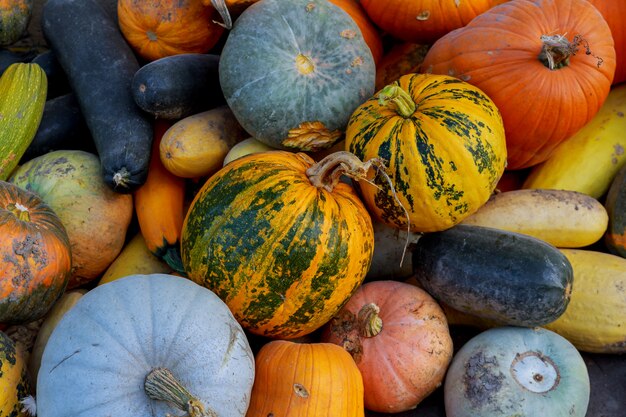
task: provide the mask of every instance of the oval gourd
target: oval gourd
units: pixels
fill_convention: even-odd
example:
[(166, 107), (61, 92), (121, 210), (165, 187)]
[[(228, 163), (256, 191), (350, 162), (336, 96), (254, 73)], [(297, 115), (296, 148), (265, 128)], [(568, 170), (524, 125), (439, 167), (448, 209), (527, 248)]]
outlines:
[(234, 145), (230, 149), (224, 158), (223, 165), (224, 166), (230, 162), (243, 156), (254, 153), (277, 150), (251, 137), (242, 140)]
[(626, 163), (626, 137), (623, 133), (626, 129), (626, 84), (615, 86), (610, 92), (606, 100), (595, 116), (584, 126), (555, 149), (548, 160), (531, 168), (523, 184), (523, 188), (560, 189), (577, 191), (599, 199), (607, 192), (613, 179)]
[(626, 259), (618, 256), (602, 252), (580, 249), (561, 249), (573, 267), (574, 281), (570, 303), (562, 316), (553, 322), (543, 326), (566, 338), (581, 351), (596, 353), (626, 353)]
[(247, 135), (228, 106), (225, 105), (186, 117), (174, 123), (163, 135), (160, 142), (159, 153), (162, 164), (170, 173), (183, 178), (194, 178), (206, 176), (210, 176), (223, 166), (224, 159), (229, 150), (237, 143), (246, 137)]
[(332, 146), (343, 134), (350, 115), (354, 109), (374, 92), (375, 68), (372, 54), (364, 40), (358, 27), (351, 17), (337, 6), (325, 0), (261, 0), (246, 8), (235, 22), (222, 50), (219, 67), (220, 83), (227, 103), (245, 130), (256, 139), (275, 148), (312, 151)]
[(482, 332), (465, 343), (454, 357), (447, 373), (444, 388), (446, 417), (475, 417), (532, 416), (571, 417), (585, 417), (590, 397), (590, 380), (584, 360), (574, 346), (556, 333), (540, 328), (501, 327)]
[(476, 212), (465, 219), (460, 223), (496, 228), (529, 235), (545, 241), (559, 248), (570, 247), (581, 247), (590, 245), (601, 239), (607, 229), (608, 221), (607, 211), (599, 201), (589, 195), (567, 190), (532, 189), (525, 189), (496, 193)]
[(23, 406), (22, 402), (31, 392), (31, 382), (28, 374), (25, 354), (13, 340), (7, 336), (4, 332), (0, 331), (0, 376), (0, 415), (5, 416), (13, 416), (26, 417), (22, 412)]
[(28, 323), (42, 318), (65, 290), (71, 275), (72, 255), (70, 240), (62, 219), (36, 194), (4, 181), (0, 181), (0, 268), (0, 323)]
[(603, 104), (609, 93), (615, 70), (616, 54), (610, 28), (598, 10), (585, 0), (542, 0), (528, 1), (512, 0), (491, 8), (478, 16), (463, 27), (448, 33), (435, 41), (429, 50), (422, 65), (422, 72), (451, 75), (460, 78), (478, 87), (493, 100), (502, 114), (505, 129), (508, 155), (508, 169), (520, 169), (536, 165), (548, 159), (557, 146), (568, 139), (590, 121)]
[(423, 235), (417, 242), (413, 255), (413, 265), (415, 276), (424, 289), (437, 299), (460, 311), (511, 325), (531, 327), (547, 324), (561, 316), (567, 307), (571, 294), (573, 279), (572, 267), (567, 258), (555, 247), (534, 237), (498, 229), (469, 225), (459, 225), (447, 230)]
[(441, 385), (453, 354), (453, 345), (445, 316), (435, 299), (419, 287), (403, 282), (381, 280), (363, 284), (325, 327), (320, 340), (340, 345), (352, 355), (363, 377), (365, 404), (366, 409), (380, 412), (395, 413), (412, 409)]
[(608, 225), (604, 239), (604, 242), (609, 252), (622, 257), (626, 259), (626, 166), (623, 166), (612, 181), (605, 199), (605, 206), (609, 217)]
[(224, 300), (242, 326), (254, 334), (276, 338), (295, 338), (313, 332), (329, 320), (363, 281), (371, 262), (374, 240), (371, 218), (352, 186), (338, 180), (343, 173), (354, 173), (364, 165), (347, 152), (333, 154), (316, 164), (307, 154), (277, 150), (244, 156), (231, 162), (207, 180), (190, 206), (183, 227), (181, 250), (183, 265), (190, 279), (212, 290)]
[(363, 382), (360, 372), (350, 355), (343, 348), (331, 343), (298, 343), (282, 340), (273, 340), (262, 346), (256, 357), (256, 374), (247, 417), (287, 416), (300, 417), (308, 416), (323, 417), (364, 417), (363, 397)]
[(39, 156), (21, 165), (14, 173), (10, 180), (13, 184), (35, 193), (54, 210), (65, 226), (70, 241), (72, 254), (72, 272), (67, 288), (76, 288), (97, 278), (113, 261), (122, 249), (133, 214), (133, 201), (131, 195), (118, 193), (110, 189), (102, 178), (100, 161), (97, 156), (89, 152), (74, 150), (58, 150)]
[(371, 171), (370, 182), (359, 182), (364, 200), (374, 218), (396, 228), (407, 229), (407, 220), (413, 232), (429, 232), (443, 230), (453, 226), (474, 212), (488, 200), (505, 168), (506, 162), (506, 150), (504, 130), (499, 111), (489, 97), (472, 85), (455, 78), (441, 75), (407, 74), (385, 87), (357, 108), (350, 119), (346, 133), (346, 149), (361, 159), (381, 158), (387, 164), (386, 172), (395, 190), (390, 189), (387, 177)]
[[(37, 383), (37, 415), (41, 417), (101, 417), (115, 415), (150, 417), (180, 414), (196, 406), (207, 411), (191, 415), (218, 415), (222, 417), (245, 417), (254, 378), (254, 359), (245, 335), (224, 303), (210, 291), (184, 278), (161, 274), (129, 276), (94, 288), (82, 296), (57, 324), (49, 338), (42, 357)], [(167, 402), (159, 397), (168, 379), (184, 386), (188, 392), (171, 396)]]

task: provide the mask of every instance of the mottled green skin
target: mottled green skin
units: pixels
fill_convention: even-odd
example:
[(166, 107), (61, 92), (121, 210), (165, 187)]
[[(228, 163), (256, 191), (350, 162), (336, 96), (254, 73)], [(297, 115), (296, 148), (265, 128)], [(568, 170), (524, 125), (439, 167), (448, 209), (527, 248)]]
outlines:
[(21, 400), (31, 394), (31, 384), (29, 379), (26, 365), (22, 354), (18, 352), (14, 341), (3, 332), (0, 332), (0, 417), (21, 417), (27, 415), (21, 412), (22, 407)]
[[(301, 123), (319, 121), (330, 131), (343, 131), (353, 110), (373, 94), (375, 83), (375, 66), (371, 52), (365, 42), (357, 25), (345, 11), (325, 0), (261, 0), (248, 7), (236, 21), (227, 39), (221, 54), (219, 67), (220, 83), (227, 102), (242, 126), (256, 139), (276, 148), (288, 149), (282, 142), (287, 138), (289, 130), (298, 127)], [(314, 62), (315, 69), (310, 74), (301, 74), (296, 67), (296, 58), (300, 53), (308, 57)]]
[(31, 19), (33, 7), (33, 0), (0, 0), (0, 46), (8, 46), (18, 41), (25, 32)]
[[(181, 244), (183, 265), (190, 278), (217, 293), (229, 306), (240, 323), (251, 332), (273, 337), (292, 338), (312, 332), (330, 319), (362, 282), (369, 268), (373, 254), (373, 232), (370, 218), (356, 195), (347, 184), (341, 184), (331, 193), (312, 186), (302, 169), (274, 158), (252, 155), (235, 161), (208, 180), (190, 208), (183, 229)], [(285, 153), (285, 159), (296, 159), (291, 153)]]
[(626, 165), (618, 173), (612, 182), (606, 196), (605, 205), (609, 219), (608, 227), (605, 236), (605, 243), (609, 251), (616, 255), (626, 258)]

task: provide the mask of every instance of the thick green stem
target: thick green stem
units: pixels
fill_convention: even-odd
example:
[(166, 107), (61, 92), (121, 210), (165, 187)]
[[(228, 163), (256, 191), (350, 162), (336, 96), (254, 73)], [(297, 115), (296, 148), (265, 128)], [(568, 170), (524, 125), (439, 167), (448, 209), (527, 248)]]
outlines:
[(219, 417), (217, 413), (210, 408), (206, 410), (202, 402), (194, 397), (174, 376), (167, 368), (154, 368), (146, 377), (144, 384), (144, 390), (150, 399), (169, 402), (181, 410), (187, 413), (180, 417)]
[(380, 105), (389, 105), (394, 106), (399, 115), (406, 118), (411, 116), (416, 110), (416, 104), (408, 93), (399, 86), (395, 84), (391, 84), (384, 87), (380, 92), (378, 96)]
[(362, 337), (374, 337), (382, 331), (383, 323), (379, 315), (380, 309), (375, 303), (368, 303), (361, 308), (358, 314), (359, 332)]

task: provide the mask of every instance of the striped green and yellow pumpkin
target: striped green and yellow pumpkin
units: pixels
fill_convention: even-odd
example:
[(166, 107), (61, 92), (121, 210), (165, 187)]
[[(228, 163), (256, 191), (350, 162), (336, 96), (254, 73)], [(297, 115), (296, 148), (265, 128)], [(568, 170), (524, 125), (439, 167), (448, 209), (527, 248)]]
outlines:
[(8, 335), (0, 331), (0, 416), (17, 417), (25, 417), (30, 415), (22, 411), (23, 406), (21, 402), (24, 398), (31, 394), (31, 385), (28, 374), (24, 353)]
[(339, 180), (342, 173), (354, 176), (365, 175), (368, 166), (346, 151), (336, 152), (316, 164), (307, 154), (276, 150), (248, 155), (231, 162), (207, 180), (192, 202), (184, 223), (181, 239), (181, 252), (184, 269), (190, 279), (216, 293), (229, 307), (242, 326), (252, 333), (274, 338), (290, 339), (305, 335), (321, 327), (338, 311), (362, 282), (370, 266), (374, 248), (373, 227), (369, 213), (351, 185)]
[(449, 76), (426, 74), (407, 74), (385, 87), (356, 109), (350, 119), (346, 134), (346, 149), (362, 160), (378, 157), (386, 161), (388, 175), (394, 190), (388, 185), (389, 179), (370, 170), (371, 183), (360, 181), (364, 201), (373, 217), (393, 227), (406, 229), (408, 216), (411, 230), (415, 232), (439, 231), (452, 227), (474, 212), (489, 199), (506, 166), (506, 147), (503, 123), (499, 111), (491, 99), (480, 90), (466, 82)]

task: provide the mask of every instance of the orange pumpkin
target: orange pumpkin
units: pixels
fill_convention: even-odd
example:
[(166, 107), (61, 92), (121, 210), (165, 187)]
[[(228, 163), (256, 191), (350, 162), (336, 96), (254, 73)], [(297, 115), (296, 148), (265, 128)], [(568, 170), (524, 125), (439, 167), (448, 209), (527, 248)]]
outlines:
[(255, 380), (246, 417), (288, 416), (293, 417), (363, 417), (364, 413), (362, 377), (350, 354), (337, 345), (328, 343), (299, 343), (282, 340), (273, 340), (262, 346), (255, 358)]
[(35, 194), (4, 181), (0, 181), (0, 265), (0, 323), (26, 323), (43, 317), (65, 290), (71, 273), (71, 254), (69, 238), (59, 217)]
[(626, 27), (623, 22), (626, 16), (626, 2), (613, 0), (586, 0), (590, 3), (594, 5), (603, 16), (611, 30), (615, 45), (616, 57), (617, 61), (615, 75), (613, 81), (613, 85), (626, 81)]
[(325, 327), (321, 340), (342, 346), (352, 355), (363, 377), (365, 407), (370, 410), (385, 413), (395, 413), (412, 409), (442, 383), (453, 354), (453, 346), (445, 314), (435, 299), (419, 287), (405, 282), (383, 280), (365, 283), (359, 288), (342, 309)]
[(376, 71), (376, 79), (375, 90), (377, 91), (394, 82), (404, 75), (418, 72), (420, 67), (429, 48), (430, 45), (405, 42), (392, 45), (388, 52), (384, 54), (377, 66)]
[(213, 21), (219, 17), (215, 9), (204, 5), (201, 0), (118, 0), (118, 19), (120, 30), (131, 47), (144, 59), (150, 61), (173, 55), (187, 53), (205, 53), (210, 51), (216, 44), (224, 32), (224, 28)]
[(558, 144), (570, 137), (587, 123), (598, 111), (608, 95), (615, 70), (615, 51), (610, 29), (598, 10), (585, 0), (512, 0), (487, 10), (464, 27), (444, 35), (434, 43), (425, 58), (421, 70), (428, 73), (452, 75), (476, 86), (492, 99), (501, 112), (505, 128), (508, 156), (508, 169), (522, 169), (547, 160)]

